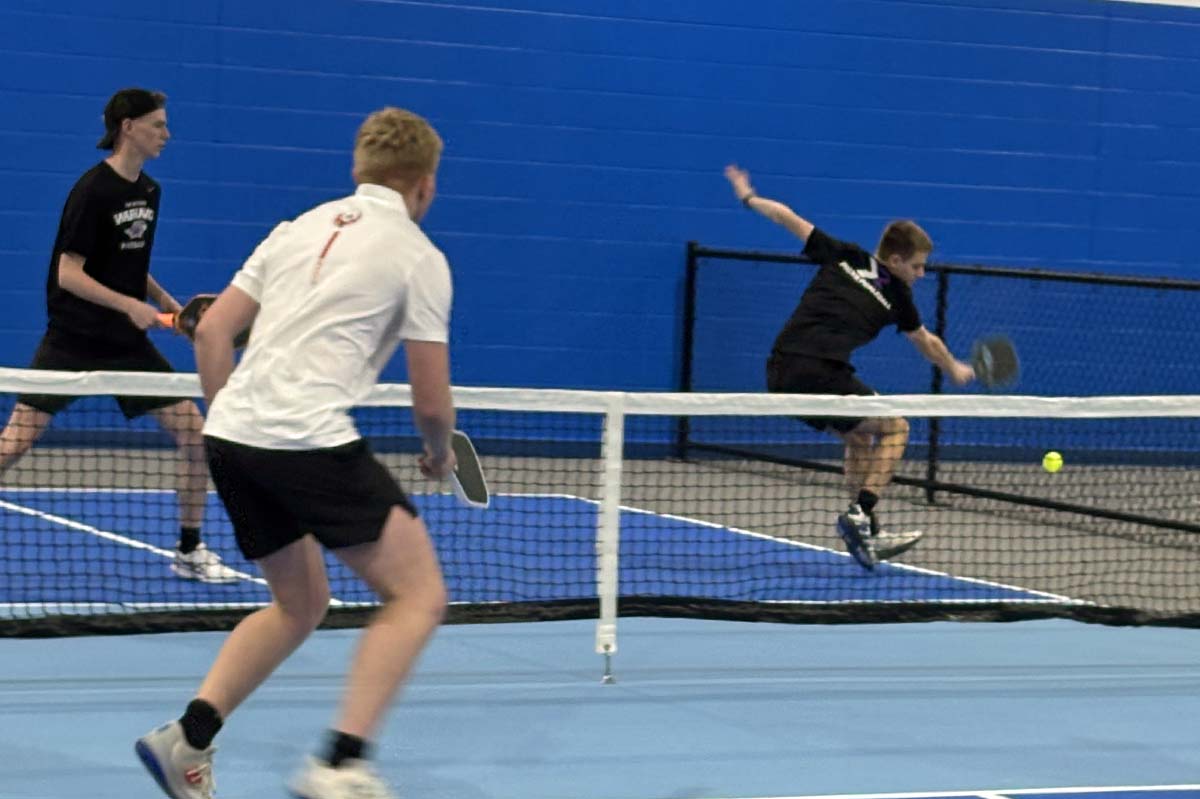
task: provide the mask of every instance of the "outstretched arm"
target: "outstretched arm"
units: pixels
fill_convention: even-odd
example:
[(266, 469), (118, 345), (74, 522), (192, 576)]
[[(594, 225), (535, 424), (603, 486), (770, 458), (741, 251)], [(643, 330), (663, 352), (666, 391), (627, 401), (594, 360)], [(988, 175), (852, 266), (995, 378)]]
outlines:
[(975, 378), (974, 371), (970, 365), (956, 359), (949, 350), (941, 338), (923, 326), (915, 330), (904, 334), (926, 359), (950, 376), (951, 380), (958, 385), (965, 385)]
[(744, 205), (785, 228), (803, 242), (806, 242), (814, 227), (812, 223), (796, 214), (791, 208), (782, 203), (758, 196), (751, 185), (748, 172), (731, 163), (725, 169), (725, 175), (731, 186), (735, 195)]

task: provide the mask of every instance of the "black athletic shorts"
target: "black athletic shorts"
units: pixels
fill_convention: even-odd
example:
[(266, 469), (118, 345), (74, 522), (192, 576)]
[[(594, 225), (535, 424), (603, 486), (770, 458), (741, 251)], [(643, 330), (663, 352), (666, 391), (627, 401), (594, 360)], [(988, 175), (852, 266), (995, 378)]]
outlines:
[(205, 442), (211, 476), (233, 525), (238, 546), (247, 559), (257, 561), (312, 533), (325, 548), (334, 549), (376, 541), (392, 508), (398, 505), (415, 518), (418, 512), (390, 473), (373, 455), (363, 438), (337, 447), (309, 450), (280, 450), (253, 447), (206, 435)]
[[(146, 339), (143, 346), (115, 355), (84, 354), (70, 349), (67, 345), (51, 341), (48, 335), (41, 340), (30, 368), (35, 369), (77, 372), (94, 371), (119, 371), (172, 373), (174, 369), (161, 353)], [(125, 418), (132, 419), (188, 399), (184, 397), (138, 397), (114, 396)], [(53, 416), (81, 397), (76, 395), (21, 394), (17, 401)]]
[[(766, 362), (767, 390), (773, 393), (786, 393), (832, 395), (853, 395), (872, 396), (878, 393), (858, 379), (852, 366), (843, 362), (796, 354), (773, 352)], [(863, 421), (862, 417), (815, 417), (799, 417), (802, 421), (818, 430), (845, 433), (850, 431)]]

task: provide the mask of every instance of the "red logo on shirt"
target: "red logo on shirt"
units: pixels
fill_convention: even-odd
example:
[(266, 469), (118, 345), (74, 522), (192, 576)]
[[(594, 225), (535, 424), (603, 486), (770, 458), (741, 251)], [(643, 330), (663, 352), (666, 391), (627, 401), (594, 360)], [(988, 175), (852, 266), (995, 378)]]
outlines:
[(354, 210), (340, 213), (335, 217), (334, 224), (340, 228), (355, 223), (361, 218), (361, 211)]

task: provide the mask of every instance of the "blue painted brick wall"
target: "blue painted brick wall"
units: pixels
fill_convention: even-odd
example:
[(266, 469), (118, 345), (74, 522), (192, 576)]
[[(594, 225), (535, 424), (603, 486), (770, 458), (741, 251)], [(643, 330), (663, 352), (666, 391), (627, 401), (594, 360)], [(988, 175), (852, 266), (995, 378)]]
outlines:
[[(676, 384), (684, 241), (772, 249), (791, 247), (787, 236), (733, 204), (719, 171), (731, 159), (751, 167), (761, 192), (779, 197), (838, 235), (871, 244), (886, 219), (913, 215), (934, 234), (942, 260), (1194, 277), (1193, 257), (1200, 247), (1200, 10), (1087, 0), (955, 1), (827, 0), (480, 0), (464, 6), (448, 2), (155, 2), (4, 0), (0, 5), (0, 244), (8, 278), (0, 292), (0, 365), (26, 365), (43, 326), (42, 287), (54, 229), (69, 184), (95, 160), (103, 100), (120, 85), (146, 85), (167, 92), (174, 141), (150, 170), (166, 189), (153, 271), (178, 296), (220, 288), (274, 221), (350, 189), (348, 148), (362, 115), (386, 103), (411, 107), (432, 119), (447, 141), (440, 196), (426, 226), (455, 269), (454, 378), (463, 384), (662, 389)], [(194, 366), (186, 346), (159, 335), (163, 348), (180, 369)], [(384, 376), (404, 379), (398, 362)]]

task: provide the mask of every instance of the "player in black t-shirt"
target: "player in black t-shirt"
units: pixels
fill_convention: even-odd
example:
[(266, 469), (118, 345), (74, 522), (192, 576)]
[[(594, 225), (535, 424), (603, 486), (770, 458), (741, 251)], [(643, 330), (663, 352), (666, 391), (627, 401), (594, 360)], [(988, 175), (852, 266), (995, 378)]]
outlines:
[[(157, 183), (141, 170), (146, 160), (157, 158), (169, 139), (164, 94), (131, 87), (115, 93), (104, 110), (105, 134), (97, 146), (113, 153), (84, 174), (75, 184), (65, 202), (49, 266), (47, 285), (48, 326), (30, 368), (69, 371), (174, 371), (148, 339), (146, 329), (160, 325), (157, 311), (177, 312), (181, 305), (149, 275), (149, 262), (157, 223), (161, 192)], [(181, 453), (177, 486), (181, 533), (171, 568), (178, 576), (209, 582), (232, 582), (238, 576), (199, 540), (207, 489), (207, 468), (201, 432), (203, 419), (194, 401), (176, 398), (116, 396), (123, 415), (130, 419), (149, 413), (172, 435)], [(0, 475), (28, 451), (55, 415), (75, 398), (66, 395), (21, 395), (0, 438)]]
[[(849, 360), (853, 351), (873, 340), (884, 327), (894, 324), (926, 359), (944, 371), (956, 384), (963, 385), (975, 378), (971, 367), (953, 356), (940, 337), (925, 329), (913, 300), (911, 286), (923, 275), (933, 242), (915, 222), (906, 220), (889, 223), (873, 256), (857, 245), (836, 240), (781, 203), (757, 196), (745, 171), (731, 164), (724, 172), (736, 196), (745, 206), (787, 229), (805, 243), (804, 253), (820, 267), (775, 341), (767, 365), (767, 385), (770, 392), (849, 395), (873, 395), (878, 393), (858, 379)], [(881, 529), (874, 509), (906, 446), (910, 426), (904, 418), (813, 417), (804, 420), (813, 427), (837, 434), (845, 444), (844, 472), (853, 498), (847, 510), (837, 518), (837, 529), (850, 554), (867, 569), (914, 546), (922, 537), (919, 531), (893, 533)]]

